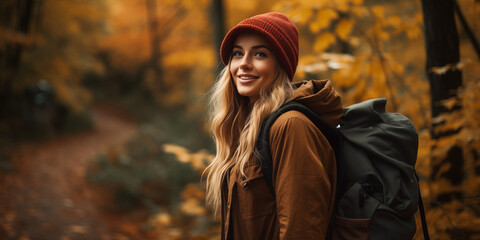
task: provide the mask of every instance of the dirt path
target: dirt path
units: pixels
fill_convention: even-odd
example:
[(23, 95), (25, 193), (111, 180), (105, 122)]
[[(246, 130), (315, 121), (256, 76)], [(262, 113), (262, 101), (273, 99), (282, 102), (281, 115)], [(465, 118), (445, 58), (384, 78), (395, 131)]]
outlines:
[(135, 133), (136, 125), (120, 114), (105, 107), (97, 107), (93, 110), (95, 122), (95, 129), (86, 132), (63, 136), (41, 143), (32, 143), (20, 145), (13, 153), (10, 158), (15, 170), (8, 173), (0, 172), (0, 239), (42, 240), (99, 239), (106, 240), (128, 238), (112, 232), (103, 220), (94, 201), (94, 191), (86, 184), (85, 171), (89, 163), (94, 160), (97, 154), (105, 151), (113, 146), (119, 146), (126, 141)]

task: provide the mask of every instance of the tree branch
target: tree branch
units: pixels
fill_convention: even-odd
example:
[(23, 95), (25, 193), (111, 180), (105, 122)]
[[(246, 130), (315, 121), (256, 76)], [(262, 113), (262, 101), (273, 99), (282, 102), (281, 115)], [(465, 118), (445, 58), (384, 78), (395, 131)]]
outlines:
[(480, 60), (480, 47), (478, 42), (473, 32), (467, 22), (461, 10), (457, 1), (455, 0), (453, 0), (454, 4), (455, 11), (461, 23), (475, 50), (477, 54), (477, 56)]

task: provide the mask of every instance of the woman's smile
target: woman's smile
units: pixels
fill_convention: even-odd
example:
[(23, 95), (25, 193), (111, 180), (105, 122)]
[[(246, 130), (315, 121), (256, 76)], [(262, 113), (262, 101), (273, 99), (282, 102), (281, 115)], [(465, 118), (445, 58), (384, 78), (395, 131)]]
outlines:
[(253, 75), (247, 74), (240, 74), (238, 75), (239, 81), (240, 83), (244, 84), (248, 84), (253, 82), (259, 78), (259, 77)]

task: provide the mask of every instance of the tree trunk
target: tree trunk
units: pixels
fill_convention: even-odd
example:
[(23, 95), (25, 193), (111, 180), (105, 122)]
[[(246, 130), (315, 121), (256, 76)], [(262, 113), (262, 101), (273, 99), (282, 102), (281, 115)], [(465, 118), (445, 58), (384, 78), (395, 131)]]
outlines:
[[(15, 42), (10, 40), (10, 42), (6, 42), (4, 48), (0, 50), (0, 125), (2, 121), (6, 121), (8, 126), (13, 123), (9, 121), (15, 121), (13, 116), (19, 115), (20, 110), (18, 101), (13, 99), (12, 84), (16, 79), (17, 74), (21, 61), (22, 52), (24, 43), (19, 41)], [(11, 30), (19, 34), (26, 36), (28, 35), (31, 27), (33, 14), (36, 1), (30, 0), (17, 0), (17, 1), (4, 2), (4, 9), (0, 9), (0, 28)]]
[[(9, 4), (15, 6), (8, 6), (0, 12), (3, 16), (0, 23), (4, 28), (8, 29), (10, 28), (18, 33), (27, 35), (29, 32), (35, 2), (32, 0), (25, 0), (21, 1), (15, 1)], [(4, 50), (0, 52), (3, 57), (0, 69), (1, 74), (0, 79), (0, 89), (3, 94), (8, 94), (11, 89), (11, 84), (18, 68), (21, 58), (21, 54), (23, 46), (21, 42), (8, 42)]]
[(162, 82), (162, 69), (160, 49), (161, 39), (159, 28), (157, 13), (157, 5), (156, 0), (146, 0), (147, 15), (149, 32), (150, 36), (151, 52), (151, 57), (147, 69), (152, 72), (154, 80), (160, 85), (165, 85)]
[(213, 27), (213, 37), (214, 43), (217, 59), (217, 66), (215, 70), (216, 75), (218, 75), (219, 74), (221, 70), (223, 65), (220, 57), (219, 52), (223, 38), (225, 35), (225, 24), (224, 15), (223, 0), (213, 0), (212, 2), (211, 15), (211, 19)]
[[(442, 67), (451, 64), (455, 64), (459, 62), (459, 40), (456, 27), (454, 12), (454, 4), (453, 0), (422, 0), (425, 30), (425, 38), (427, 58), (426, 68), (430, 84), (432, 118), (438, 117), (440, 114), (458, 110), (460, 109), (460, 105), (455, 106), (454, 108), (449, 110), (440, 104), (441, 101), (451, 98), (457, 98), (458, 90), (462, 83), (462, 75), (460, 71), (456, 70), (449, 70), (444, 74), (438, 74), (431, 71), (432, 67)], [(464, 162), (462, 149), (458, 146), (455, 146), (450, 149), (445, 159), (439, 160), (432, 159), (433, 166), (432, 177), (432, 181), (439, 177), (443, 177), (447, 179), (454, 185), (458, 185), (462, 183), (463, 179), (463, 166)], [(437, 140), (457, 133), (458, 131), (439, 132), (435, 129), (443, 123), (432, 124), (431, 133), (432, 139)], [(439, 176), (437, 176), (441, 166), (446, 164), (451, 164), (449, 170)], [(453, 195), (459, 195), (459, 193), (451, 193), (449, 197)]]

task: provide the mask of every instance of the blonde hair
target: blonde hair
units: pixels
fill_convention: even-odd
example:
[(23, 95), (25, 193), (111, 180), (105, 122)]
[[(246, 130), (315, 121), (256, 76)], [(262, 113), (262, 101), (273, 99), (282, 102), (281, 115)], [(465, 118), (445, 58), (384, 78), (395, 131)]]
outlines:
[(251, 106), (248, 97), (239, 95), (237, 91), (229, 70), (230, 63), (222, 71), (216, 83), (211, 90), (210, 106), (211, 120), (211, 128), (216, 145), (216, 156), (206, 170), (208, 174), (206, 186), (207, 194), (207, 203), (213, 206), (215, 216), (217, 216), (221, 207), (221, 191), (222, 185), (229, 170), (233, 165), (238, 164), (241, 174), (244, 175), (244, 169), (247, 163), (252, 157), (256, 157), (255, 144), (263, 120), (270, 114), (277, 109), (284, 103), (290, 100), (293, 95), (293, 86), (285, 71), (277, 64), (277, 70), (276, 77), (272, 84), (260, 90), (260, 98)]

